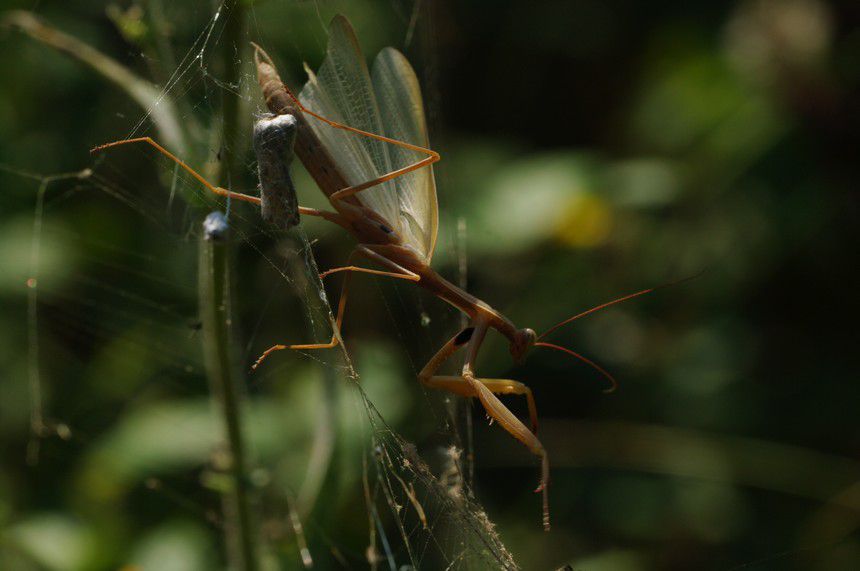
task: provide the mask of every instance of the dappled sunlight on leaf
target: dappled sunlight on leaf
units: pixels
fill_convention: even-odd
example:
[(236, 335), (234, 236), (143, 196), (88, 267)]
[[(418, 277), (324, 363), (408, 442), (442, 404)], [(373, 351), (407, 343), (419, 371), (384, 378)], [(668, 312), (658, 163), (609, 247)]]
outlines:
[(568, 201), (564, 213), (558, 223), (556, 234), (557, 239), (563, 244), (573, 248), (591, 248), (599, 246), (607, 240), (612, 229), (612, 214), (608, 204), (594, 195), (581, 195)]
[(4, 536), (19, 549), (26, 553), (46, 569), (53, 571), (73, 571), (91, 568), (98, 560), (98, 537), (93, 529), (73, 518), (62, 514), (43, 513), (32, 515), (28, 518), (15, 524), (4, 530)]
[[(527, 250), (557, 234), (570, 243), (587, 246), (606, 235), (605, 223), (600, 222), (601, 213), (594, 203), (587, 200), (580, 202), (582, 196), (593, 190), (591, 161), (587, 157), (574, 153), (553, 153), (524, 157), (496, 170), (487, 182), (484, 197), (471, 220), (470, 244), (479, 252), (512, 254), (518, 251)], [(573, 229), (568, 233), (567, 224), (577, 222), (576, 216), (583, 216), (587, 222), (585, 230)]]
[(211, 569), (214, 565), (213, 556), (216, 552), (216, 546), (212, 545), (206, 531), (196, 524), (179, 520), (175, 520), (164, 524), (139, 538), (132, 549), (128, 563), (131, 569), (137, 568), (143, 571), (155, 570), (166, 571), (192, 571), (202, 569)]

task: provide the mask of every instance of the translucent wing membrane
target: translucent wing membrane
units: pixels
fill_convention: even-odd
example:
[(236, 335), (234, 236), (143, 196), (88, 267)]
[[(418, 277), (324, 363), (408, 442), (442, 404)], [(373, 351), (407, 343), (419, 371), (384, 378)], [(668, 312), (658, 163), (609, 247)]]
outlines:
[[(392, 48), (386, 48), (378, 54), (373, 66), (372, 79), (387, 136), (395, 139), (426, 147), (430, 147), (419, 84), (413, 69), (403, 54)], [(400, 230), (405, 240), (429, 260), (434, 250), (438, 226), (438, 213), (435, 182), (431, 166), (401, 176), (392, 181), (396, 184), (401, 226)], [(396, 168), (402, 167), (416, 161), (416, 152), (392, 145), (389, 150)]]
[[(309, 79), (299, 96), (302, 104), (320, 115), (355, 128), (426, 147), (428, 140), (420, 89), (414, 72), (405, 57), (394, 48), (385, 48), (376, 58), (371, 75), (368, 69), (352, 28), (344, 17), (338, 16), (332, 20), (326, 58), (316, 74), (308, 69)], [(434, 248), (438, 224), (435, 184), (431, 166), (401, 176), (363, 191), (356, 196), (362, 203), (384, 217), (401, 236), (405, 244), (412, 247), (429, 262)], [(315, 133), (329, 150), (350, 185), (357, 185), (411, 164), (424, 157), (418, 153), (381, 141), (336, 129), (317, 121), (310, 121)]]

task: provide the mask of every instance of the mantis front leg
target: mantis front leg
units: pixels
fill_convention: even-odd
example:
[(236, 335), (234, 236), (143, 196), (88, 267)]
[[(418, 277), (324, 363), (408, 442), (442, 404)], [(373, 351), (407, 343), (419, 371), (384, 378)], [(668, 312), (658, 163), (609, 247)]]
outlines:
[[(488, 329), (488, 323), (477, 318), (473, 327), (466, 328), (446, 343), (419, 373), (419, 380), (428, 387), (446, 390), (465, 397), (477, 397), (488, 415), (515, 438), (521, 442), (534, 454), (540, 457), (542, 465), (541, 480), (536, 492), (543, 492), (543, 524), (546, 531), (550, 529), (548, 495), (549, 473), (549, 460), (545, 449), (536, 436), (537, 426), (537, 415), (531, 391), (527, 386), (519, 382), (507, 379), (486, 379), (476, 377), (474, 371), (474, 361)], [(500, 400), (495, 394), (522, 394), (526, 396), (533, 429), (529, 430)], [(435, 375), (436, 371), (455, 351), (467, 345), (467, 357), (460, 377)]]

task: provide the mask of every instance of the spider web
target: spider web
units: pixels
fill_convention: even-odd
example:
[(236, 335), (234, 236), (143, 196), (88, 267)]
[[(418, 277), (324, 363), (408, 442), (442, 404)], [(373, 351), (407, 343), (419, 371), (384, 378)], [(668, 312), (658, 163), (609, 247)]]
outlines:
[[(28, 281), (29, 377), (32, 437), (27, 450), (28, 462), (44, 468), (71, 447), (83, 456), (77, 479), (91, 501), (104, 506), (143, 494), (155, 497), (155, 508), (174, 509), (213, 532), (227, 527), (217, 499), (225, 486), (219, 423), (208, 400), (200, 340), (196, 281), (203, 217), (215, 209), (226, 213), (231, 235), (231, 309), (237, 370), (243, 370), (272, 342), (321, 342), (330, 336), (333, 316), (309, 237), (328, 230), (312, 221), (284, 234), (263, 224), (255, 207), (217, 199), (182, 169), (145, 145), (119, 148), (93, 159), (88, 169), (60, 176), (7, 171), (7, 175), (30, 179), (36, 198)], [(470, 489), (469, 466), (458, 426), (464, 407), (431, 402), (435, 423), (442, 424), (448, 444), (430, 451), (431, 459), (385, 420), (406, 415), (394, 392), (416, 381), (378, 366), (365, 374), (361, 357), (355, 361), (348, 341), (335, 350), (274, 354), (257, 373), (238, 375), (248, 394), (243, 405), (255, 523), (259, 529), (264, 560), (287, 566), (333, 560), (348, 565), (363, 561), (375, 568), (517, 568)], [(217, 160), (230, 153), (237, 161), (230, 189), (255, 195), (256, 164), (249, 148), (251, 117), (262, 109), (249, 50), (232, 47), (240, 74), (237, 83), (222, 79), (216, 60), (224, 50), (229, 16), (223, 4), (180, 27), (198, 26), (147, 112), (118, 116), (117, 138), (146, 136), (174, 138), (183, 159), (209, 178), (221, 168)], [(324, 48), (327, 17), (337, 7), (303, 3), (285, 8), (296, 17), (287, 27), (294, 34), (312, 28), (318, 50)], [(419, 4), (386, 4), (391, 15), (403, 23), (404, 44), (412, 41), (421, 12)], [(217, 142), (226, 127), (220, 109), (227, 98), (237, 98), (245, 127), (222, 145)], [(267, 47), (261, 7), (249, 10), (249, 37)], [(400, 288), (384, 292), (393, 313), (417, 302)], [(294, 168), (299, 195), (306, 200), (314, 185), (296, 162)], [(173, 61), (162, 51), (137, 57), (155, 70)], [(425, 328), (418, 333), (430, 345), (451, 334), (453, 327), (434, 335)], [(185, 130), (179, 138), (164, 121), (173, 112)], [(158, 524), (136, 530), (138, 535), (155, 542)], [(130, 549), (130, 561), (147, 560), (140, 550)], [(408, 324), (398, 327), (401, 338), (411, 337)], [(208, 562), (221, 559), (211, 542)], [(352, 521), (335, 523), (334, 511)], [(298, 57), (311, 56), (295, 43)], [(349, 537), (363, 528), (364, 540)], [(97, 396), (90, 399), (75, 396), (88, 391)], [(338, 292), (337, 279), (328, 291)]]

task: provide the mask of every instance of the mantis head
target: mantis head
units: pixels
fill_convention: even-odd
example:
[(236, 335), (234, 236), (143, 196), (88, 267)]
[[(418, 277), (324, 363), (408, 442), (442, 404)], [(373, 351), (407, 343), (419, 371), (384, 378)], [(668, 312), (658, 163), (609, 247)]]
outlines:
[(617, 382), (611, 374), (589, 359), (565, 347), (541, 341), (547, 334), (552, 332), (559, 326), (566, 324), (571, 320), (569, 319), (552, 328), (545, 333), (539, 336), (533, 329), (527, 328), (517, 329), (510, 339), (509, 349), (513, 359), (518, 364), (524, 361), (527, 354), (534, 347), (543, 347), (557, 350), (568, 354), (584, 362), (602, 374), (610, 383), (610, 387), (603, 392), (613, 392), (617, 386)]
[[(509, 349), (513, 359), (517, 364), (522, 363), (530, 350), (534, 347), (543, 347), (558, 350), (566, 353), (584, 362), (602, 374), (610, 383), (610, 387), (604, 392), (613, 392), (617, 386), (617, 383), (611, 374), (595, 363), (587, 358), (567, 348), (554, 344), (541, 341), (542, 338), (556, 329), (556, 326), (539, 336), (533, 329), (529, 328), (518, 329), (510, 339)], [(563, 325), (570, 321), (570, 319), (563, 322), (558, 326)]]
[(517, 363), (521, 363), (531, 348), (536, 344), (538, 337), (535, 331), (529, 328), (523, 328), (517, 330), (509, 345), (509, 349), (513, 359)]

